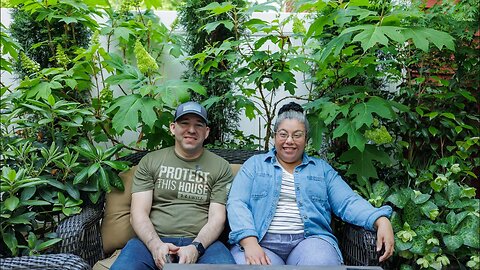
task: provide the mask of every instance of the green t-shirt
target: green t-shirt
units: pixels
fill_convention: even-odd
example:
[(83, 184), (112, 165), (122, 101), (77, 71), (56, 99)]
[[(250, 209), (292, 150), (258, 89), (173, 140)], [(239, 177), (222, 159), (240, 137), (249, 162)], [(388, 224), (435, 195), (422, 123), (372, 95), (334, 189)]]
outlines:
[(231, 169), (227, 161), (205, 149), (202, 155), (194, 160), (184, 160), (176, 154), (173, 146), (152, 152), (143, 157), (139, 163), (133, 179), (132, 193), (153, 190), (152, 206), (150, 214), (150, 218), (157, 232), (160, 237), (196, 237), (200, 230), (207, 222), (210, 202), (225, 204), (233, 176)]

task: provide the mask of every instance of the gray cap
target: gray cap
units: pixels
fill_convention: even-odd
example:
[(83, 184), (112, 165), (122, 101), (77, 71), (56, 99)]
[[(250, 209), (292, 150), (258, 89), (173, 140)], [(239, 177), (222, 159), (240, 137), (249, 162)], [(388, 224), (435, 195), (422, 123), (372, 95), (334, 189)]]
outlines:
[(201, 117), (205, 122), (206, 123), (208, 123), (208, 118), (206, 109), (201, 105), (196, 102), (190, 101), (179, 105), (177, 109), (176, 109), (174, 121), (176, 122), (179, 118), (187, 114), (195, 114)]

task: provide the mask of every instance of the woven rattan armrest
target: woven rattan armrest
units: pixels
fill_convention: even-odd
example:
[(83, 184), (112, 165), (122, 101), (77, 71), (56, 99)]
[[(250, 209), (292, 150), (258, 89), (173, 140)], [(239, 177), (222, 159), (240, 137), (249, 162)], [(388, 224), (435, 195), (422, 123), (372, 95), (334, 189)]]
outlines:
[(381, 265), (379, 262), (379, 254), (376, 250), (376, 232), (370, 231), (360, 227), (348, 223), (344, 223), (337, 227), (336, 235), (338, 238), (340, 247), (344, 258), (344, 262), (346, 265), (363, 266), (377, 266)]
[(72, 253), (78, 255), (87, 261), (90, 265), (94, 265), (99, 260), (104, 258), (100, 226), (100, 221), (103, 216), (104, 205), (104, 201), (102, 198), (101, 201), (95, 205), (88, 205), (84, 207), (81, 213), (70, 217), (62, 221), (57, 228), (58, 237), (64, 240), (60, 242), (59, 251), (61, 253)]
[(49, 255), (29, 256), (16, 257), (8, 258), (4, 258), (0, 259), (0, 269), (5, 270), (19, 269), (31, 270), (29, 269), (62, 270), (88, 270), (92, 267), (84, 260), (80, 257), (76, 255), (72, 254), (47, 254)]

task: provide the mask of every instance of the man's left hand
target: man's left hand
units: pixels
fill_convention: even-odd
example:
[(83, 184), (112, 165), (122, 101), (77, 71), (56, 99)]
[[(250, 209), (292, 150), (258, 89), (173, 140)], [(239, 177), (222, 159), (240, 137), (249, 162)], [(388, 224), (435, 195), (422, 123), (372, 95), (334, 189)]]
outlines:
[(179, 252), (178, 250), (177, 254), (179, 258), (179, 264), (192, 264), (196, 263), (199, 254), (195, 246), (191, 245), (186, 246), (180, 247)]

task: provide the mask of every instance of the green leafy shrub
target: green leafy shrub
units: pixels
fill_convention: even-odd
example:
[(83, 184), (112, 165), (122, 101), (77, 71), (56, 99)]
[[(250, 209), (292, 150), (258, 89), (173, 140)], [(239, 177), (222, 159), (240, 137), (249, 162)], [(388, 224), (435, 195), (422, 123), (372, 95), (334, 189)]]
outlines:
[[(233, 80), (231, 75), (228, 71), (231, 67), (230, 61), (224, 60), (217, 69), (212, 69), (202, 74), (196, 69), (194, 61), (189, 61), (187, 70), (183, 76), (199, 82), (205, 88), (210, 101), (206, 101), (209, 115), (210, 134), (205, 143), (215, 143), (220, 147), (222, 143), (226, 143), (236, 130), (239, 119), (239, 113), (235, 105), (231, 106), (235, 99), (225, 95), (233, 89)], [(228, 19), (228, 14), (221, 14), (218, 16), (209, 16), (208, 12), (202, 8), (215, 1), (207, 0), (202, 1), (194, 0), (188, 0), (178, 10), (179, 25), (185, 30), (184, 45), (188, 54), (193, 55), (201, 52), (210, 44), (218, 44), (225, 40), (234, 40), (238, 39), (239, 29), (229, 29), (221, 24), (214, 30), (210, 32), (200, 27), (208, 23), (220, 21)], [(245, 6), (244, 0), (238, 0), (231, 3), (240, 6)], [(192, 98), (202, 100), (202, 96), (194, 95)]]

